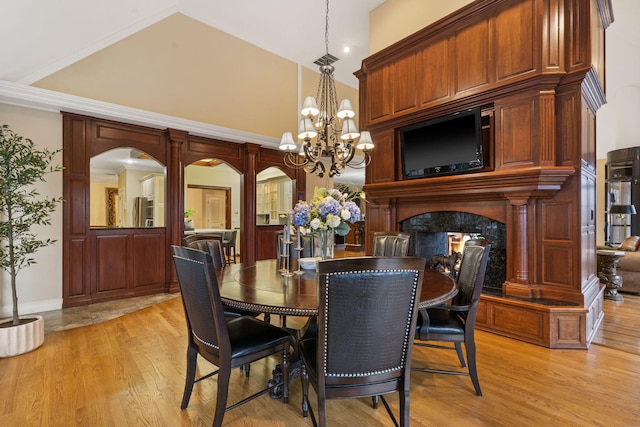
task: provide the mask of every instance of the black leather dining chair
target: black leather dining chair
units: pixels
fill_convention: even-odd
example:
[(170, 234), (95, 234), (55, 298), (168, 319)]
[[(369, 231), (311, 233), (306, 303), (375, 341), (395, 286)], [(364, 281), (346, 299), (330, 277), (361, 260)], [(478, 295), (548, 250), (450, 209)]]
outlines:
[(347, 398), (380, 396), (390, 416), (397, 425), (396, 419), (384, 397), (385, 394), (398, 392), (400, 401), (400, 425), (409, 426), (410, 367), (412, 351), (412, 337), (415, 329), (417, 308), (425, 266), (425, 259), (416, 257), (362, 257), (327, 260), (318, 262), (319, 307), (317, 336), (309, 338), (303, 337), (298, 345), (302, 362), (303, 412), (304, 417), (310, 413), (314, 426), (317, 422), (309, 400), (309, 383), (316, 389), (319, 425), (327, 426), (326, 399)]
[[(217, 395), (213, 426), (217, 427), (221, 426), (225, 412), (259, 396), (277, 387), (282, 387), (285, 403), (288, 397), (289, 349), (292, 342), (291, 335), (281, 328), (248, 316), (243, 316), (231, 318), (225, 317), (215, 272), (209, 253), (185, 247), (172, 246), (173, 258), (179, 283), (188, 329), (187, 366), (185, 386), (180, 409), (186, 409), (195, 383), (217, 374)], [(277, 353), (281, 353), (282, 382), (272, 384), (233, 405), (226, 407), (231, 370), (259, 360)], [(196, 368), (198, 355), (218, 367), (217, 371), (196, 379)]]
[(409, 246), (410, 234), (402, 232), (390, 231), (380, 231), (374, 233), (372, 256), (406, 256), (408, 252)]
[[(474, 239), (466, 242), (457, 280), (458, 293), (450, 303), (435, 306), (431, 308), (420, 310), (414, 341), (414, 345), (437, 348), (455, 349), (462, 368), (468, 367), (467, 371), (444, 370), (425, 368), (412, 368), (419, 371), (470, 376), (477, 395), (482, 396), (476, 365), (475, 322), (491, 246), (490, 241), (483, 239)], [(430, 343), (426, 341), (443, 342), (453, 342), (453, 346)], [(464, 343), (466, 354), (466, 364), (462, 349), (462, 343)]]

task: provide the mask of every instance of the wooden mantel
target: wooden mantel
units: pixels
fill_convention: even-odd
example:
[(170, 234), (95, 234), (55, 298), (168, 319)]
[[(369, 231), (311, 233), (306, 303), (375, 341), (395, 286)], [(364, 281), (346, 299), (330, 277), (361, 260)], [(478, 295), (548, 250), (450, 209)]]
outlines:
[[(596, 276), (595, 192), (596, 188), (595, 113), (605, 102), (604, 31), (612, 21), (611, 0), (478, 0), (364, 60), (359, 71), (361, 128), (370, 130), (377, 146), (367, 170), (365, 188), (368, 197), (365, 248), (369, 254), (374, 231), (398, 230), (402, 221), (425, 213), (443, 211), (470, 212), (506, 224), (506, 276), (501, 295), (482, 295), (477, 327), (552, 348), (587, 348), (601, 321), (603, 287)], [(480, 108), (491, 116), (490, 171), (414, 179), (402, 179), (399, 128), (471, 108)]]
[(576, 173), (573, 167), (538, 167), (532, 168), (509, 170), (471, 174), (462, 178), (456, 175), (429, 178), (426, 186), (424, 180), (407, 180), (400, 183), (394, 182), (371, 184), (367, 185), (368, 199), (375, 202), (392, 199), (409, 202), (418, 198), (423, 202), (431, 198), (441, 201), (448, 199), (458, 200), (462, 197), (466, 200), (497, 200), (527, 194), (529, 198), (549, 198), (559, 191), (568, 178)]

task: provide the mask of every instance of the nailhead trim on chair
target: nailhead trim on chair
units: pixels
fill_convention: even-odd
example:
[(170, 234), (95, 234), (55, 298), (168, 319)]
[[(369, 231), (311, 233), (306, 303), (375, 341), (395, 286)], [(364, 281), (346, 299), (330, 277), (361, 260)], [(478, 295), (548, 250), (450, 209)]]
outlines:
[(198, 337), (194, 331), (193, 335), (195, 339), (205, 345), (215, 349), (217, 350), (221, 349), (216, 345), (203, 340)]

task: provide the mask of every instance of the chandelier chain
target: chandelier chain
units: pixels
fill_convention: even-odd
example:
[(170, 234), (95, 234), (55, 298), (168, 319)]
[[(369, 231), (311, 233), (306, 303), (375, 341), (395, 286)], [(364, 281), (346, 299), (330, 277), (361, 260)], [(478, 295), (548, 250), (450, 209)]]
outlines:
[(328, 66), (329, 62), (329, 0), (326, 0), (326, 5), (325, 26), (325, 62)]

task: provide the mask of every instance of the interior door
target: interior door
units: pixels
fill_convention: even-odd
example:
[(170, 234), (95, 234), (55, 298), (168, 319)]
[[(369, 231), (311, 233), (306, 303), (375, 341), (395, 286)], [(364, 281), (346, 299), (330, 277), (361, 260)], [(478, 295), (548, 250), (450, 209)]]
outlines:
[(205, 213), (206, 211), (205, 220), (205, 228), (212, 229), (223, 229), (227, 228), (226, 219), (226, 206), (227, 202), (226, 197), (227, 192), (224, 190), (205, 190), (204, 193)]

